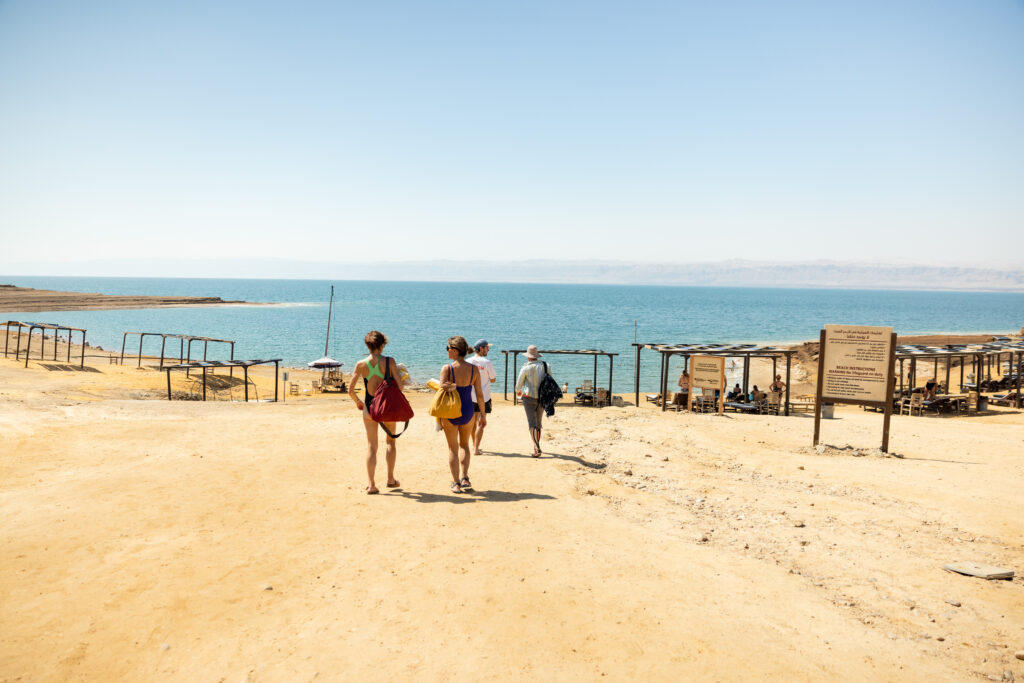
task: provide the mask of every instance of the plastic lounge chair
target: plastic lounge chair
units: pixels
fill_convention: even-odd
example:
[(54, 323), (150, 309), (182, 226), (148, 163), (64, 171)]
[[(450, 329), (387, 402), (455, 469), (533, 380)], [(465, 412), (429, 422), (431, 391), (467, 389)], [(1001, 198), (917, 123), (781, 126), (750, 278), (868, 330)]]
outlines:
[(1017, 399), (1017, 391), (1001, 394), (997, 394), (988, 399), (990, 404), (1010, 407), (1014, 407)]

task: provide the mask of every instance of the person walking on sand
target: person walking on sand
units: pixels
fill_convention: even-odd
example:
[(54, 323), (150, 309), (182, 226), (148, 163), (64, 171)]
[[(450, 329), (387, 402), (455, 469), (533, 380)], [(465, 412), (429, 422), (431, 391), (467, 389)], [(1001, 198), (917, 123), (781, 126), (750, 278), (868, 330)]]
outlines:
[(539, 457), (542, 453), (540, 445), (544, 408), (539, 401), (539, 392), (541, 383), (547, 374), (546, 364), (539, 360), (541, 356), (536, 345), (530, 345), (525, 354), (527, 362), (520, 371), (515, 386), (515, 392), (522, 400), (526, 414), (531, 438), (533, 442), (533, 457)]
[[(474, 345), (475, 355), (466, 361), (479, 369), (480, 382), (483, 392), (484, 405), (486, 414), (490, 414), (492, 410), (491, 391), (491, 383), (497, 380), (493, 364), (487, 357), (490, 345), (486, 339), (480, 339)], [(480, 446), (486, 423), (477, 420), (473, 435), (473, 455), (483, 455)], [(473, 394), (474, 410), (477, 405), (477, 397), (474, 389)]]
[(481, 373), (477, 367), (464, 359), (470, 350), (467, 340), (461, 336), (453, 336), (448, 339), (446, 348), (450, 362), (441, 369), (440, 378), (441, 389), (456, 389), (460, 398), (462, 415), (457, 418), (440, 420), (446, 438), (449, 452), (449, 465), (453, 481), (450, 486), (452, 493), (460, 493), (473, 490), (469, 477), (470, 453), (470, 444), (477, 421), (486, 426), (486, 411), (481, 383)]
[[(348, 389), (348, 394), (362, 413), (368, 444), (366, 464), (369, 483), (366, 489), (366, 494), (378, 494), (379, 491), (375, 484), (378, 444), (378, 426), (381, 424), (393, 434), (396, 430), (396, 423), (379, 423), (373, 420), (370, 416), (367, 404), (372, 402), (375, 393), (383, 381), (388, 370), (401, 389), (403, 383), (395, 359), (381, 355), (383, 350), (388, 341), (384, 333), (374, 330), (365, 335), (364, 341), (369, 351), (369, 356), (357, 362)], [(387, 434), (385, 455), (387, 470), (387, 488), (397, 488), (401, 485), (394, 477), (397, 452), (396, 439)], [(365, 403), (358, 398), (355, 393), (356, 381), (361, 378), (363, 380)]]

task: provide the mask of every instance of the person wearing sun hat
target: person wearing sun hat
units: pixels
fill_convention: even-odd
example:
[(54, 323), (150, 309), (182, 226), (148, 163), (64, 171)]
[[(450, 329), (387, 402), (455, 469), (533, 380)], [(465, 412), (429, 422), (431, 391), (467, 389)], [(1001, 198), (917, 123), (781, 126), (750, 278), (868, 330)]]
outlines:
[(526, 363), (519, 373), (515, 387), (516, 394), (522, 399), (534, 448), (533, 457), (538, 457), (542, 454), (540, 446), (542, 423), (544, 408), (539, 402), (539, 391), (541, 383), (547, 374), (546, 364), (540, 360), (541, 356), (536, 345), (530, 345), (525, 352)]
[[(491, 383), (497, 380), (493, 363), (487, 357), (491, 344), (485, 339), (479, 339), (473, 346), (475, 354), (466, 361), (479, 369), (480, 380), (486, 414), (490, 414), (492, 410), (491, 395)], [(486, 424), (478, 420), (473, 435), (474, 455), (481, 455), (480, 445)], [(477, 407), (475, 388), (473, 394), (474, 407)]]

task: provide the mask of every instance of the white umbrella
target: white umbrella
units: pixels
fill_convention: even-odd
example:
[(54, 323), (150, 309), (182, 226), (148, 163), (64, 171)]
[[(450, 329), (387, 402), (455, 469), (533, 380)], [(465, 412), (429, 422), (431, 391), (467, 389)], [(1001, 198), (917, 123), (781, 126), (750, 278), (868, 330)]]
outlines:
[(320, 369), (341, 367), (343, 363), (329, 357), (325, 356), (317, 360), (309, 363), (308, 362), (308, 367)]

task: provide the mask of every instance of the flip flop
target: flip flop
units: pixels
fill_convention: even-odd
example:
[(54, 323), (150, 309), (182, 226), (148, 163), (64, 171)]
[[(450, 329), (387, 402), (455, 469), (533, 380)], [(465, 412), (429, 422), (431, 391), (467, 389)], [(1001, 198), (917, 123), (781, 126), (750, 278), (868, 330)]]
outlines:
[(463, 477), (460, 482), (460, 486), (463, 491), (471, 491), (474, 490), (468, 477)]
[(379, 494), (379, 489), (375, 488), (371, 489), (368, 485), (365, 490), (366, 490), (367, 495), (374, 495)]
[(451, 491), (454, 493), (461, 494), (463, 491), (459, 484), (456, 482), (452, 482), (450, 486)]
[(394, 483), (390, 482), (386, 484), (387, 488), (392, 488), (392, 489), (400, 487), (400, 483), (397, 479), (392, 482)]

